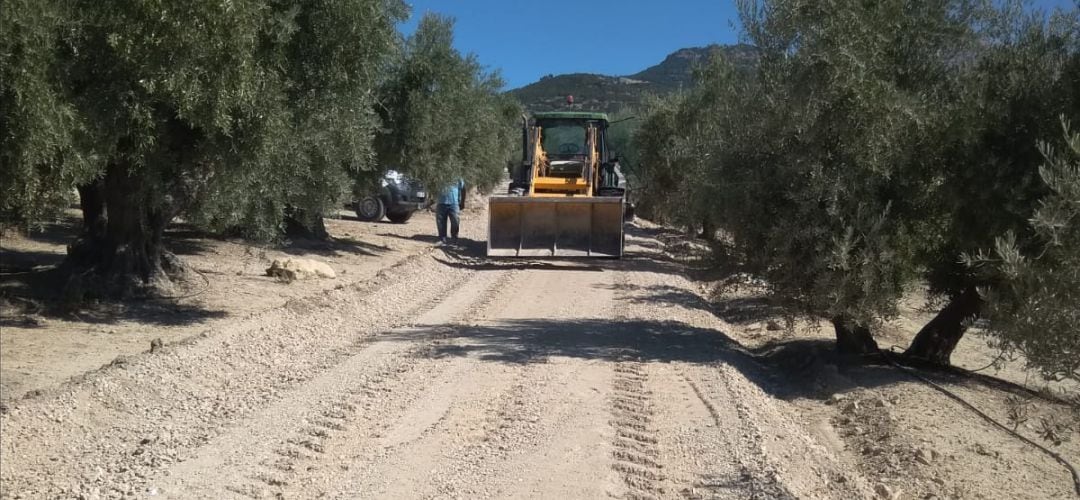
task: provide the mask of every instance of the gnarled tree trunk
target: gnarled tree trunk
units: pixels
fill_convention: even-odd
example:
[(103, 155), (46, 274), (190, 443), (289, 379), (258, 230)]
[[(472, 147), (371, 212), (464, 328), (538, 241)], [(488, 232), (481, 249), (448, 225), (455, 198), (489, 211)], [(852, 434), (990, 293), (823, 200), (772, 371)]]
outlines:
[(285, 211), (285, 235), (292, 238), (297, 238), (317, 240), (328, 240), (330, 236), (325, 226), (323, 214), (319, 213), (308, 214), (305, 210), (288, 206)]
[(837, 346), (838, 351), (844, 354), (872, 354), (877, 353), (879, 349), (868, 327), (843, 317), (832, 318), (832, 322), (835, 330)]
[(975, 287), (968, 287), (963, 292), (952, 298), (948, 304), (929, 322), (920, 330), (904, 354), (905, 356), (934, 364), (945, 366), (950, 364), (951, 354), (966, 331), (970, 320), (978, 316), (982, 309), (984, 302)]
[(104, 287), (106, 292), (113, 295), (124, 295), (140, 289), (146, 290), (166, 286), (171, 282), (166, 271), (176, 271), (176, 261), (163, 250), (163, 232), (171, 217), (167, 209), (152, 200), (145, 179), (132, 172), (124, 162), (113, 162), (108, 165), (103, 180), (79, 188), (84, 212), (85, 231), (82, 237), (69, 247), (67, 264), (80, 274), (90, 270), (102, 278), (98, 283)]
[(702, 239), (708, 242), (715, 242), (716, 236), (717, 228), (711, 217), (706, 216), (702, 220), (702, 230), (700, 236)]
[(80, 198), (80, 206), (82, 211), (84, 224), (83, 230), (85, 236), (97, 239), (103, 237), (105, 230), (106, 213), (105, 196), (105, 186), (103, 178), (99, 178), (77, 187)]

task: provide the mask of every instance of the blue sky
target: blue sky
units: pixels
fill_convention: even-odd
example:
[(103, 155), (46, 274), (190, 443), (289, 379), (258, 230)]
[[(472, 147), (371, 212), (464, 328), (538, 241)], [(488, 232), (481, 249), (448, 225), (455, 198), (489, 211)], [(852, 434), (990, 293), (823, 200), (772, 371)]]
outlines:
[[(401, 26), (402, 32), (411, 33), (424, 12), (435, 12), (456, 18), (455, 46), (463, 52), (475, 54), (488, 69), (499, 69), (509, 89), (537, 81), (542, 75), (580, 72), (622, 75), (634, 73), (660, 62), (668, 54), (680, 48), (738, 41), (737, 13), (733, 1), (724, 0), (406, 0), (413, 8), (413, 17)], [(1075, 0), (1035, 0), (1038, 7), (1075, 6)]]

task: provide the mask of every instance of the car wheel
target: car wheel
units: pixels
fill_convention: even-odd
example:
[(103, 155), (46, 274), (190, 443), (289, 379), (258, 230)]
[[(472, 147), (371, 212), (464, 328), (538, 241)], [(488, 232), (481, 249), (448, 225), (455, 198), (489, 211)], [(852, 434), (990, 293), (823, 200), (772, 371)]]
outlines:
[(355, 207), (356, 215), (361, 221), (374, 222), (380, 221), (384, 217), (386, 213), (385, 205), (379, 197), (373, 196), (367, 196), (357, 201)]
[(405, 223), (412, 217), (413, 213), (412, 211), (407, 211), (403, 212), (393, 212), (387, 213), (387, 217), (391, 222), (396, 223)]

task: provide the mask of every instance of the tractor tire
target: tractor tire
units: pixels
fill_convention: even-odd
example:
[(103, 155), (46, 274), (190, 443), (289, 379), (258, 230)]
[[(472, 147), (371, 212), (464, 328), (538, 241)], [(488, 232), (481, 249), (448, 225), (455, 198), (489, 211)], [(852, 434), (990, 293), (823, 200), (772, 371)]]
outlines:
[(401, 224), (406, 223), (412, 216), (414, 212), (410, 211), (403, 212), (388, 212), (387, 217), (390, 221), (394, 223)]
[(376, 196), (366, 196), (355, 203), (355, 209), (356, 214), (359, 220), (367, 222), (377, 222), (382, 220), (386, 214), (386, 207), (382, 200)]

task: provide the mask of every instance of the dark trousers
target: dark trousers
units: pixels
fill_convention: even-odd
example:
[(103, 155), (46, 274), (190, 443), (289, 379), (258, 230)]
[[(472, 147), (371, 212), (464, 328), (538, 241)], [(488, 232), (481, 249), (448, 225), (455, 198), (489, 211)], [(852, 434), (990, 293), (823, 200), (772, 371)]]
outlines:
[(452, 238), (456, 240), (458, 238), (460, 217), (459, 219), (459, 206), (451, 204), (437, 204), (436, 209), (436, 222), (439, 239), (445, 242), (447, 235), (447, 218), (449, 218), (450, 224), (450, 234)]

